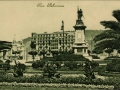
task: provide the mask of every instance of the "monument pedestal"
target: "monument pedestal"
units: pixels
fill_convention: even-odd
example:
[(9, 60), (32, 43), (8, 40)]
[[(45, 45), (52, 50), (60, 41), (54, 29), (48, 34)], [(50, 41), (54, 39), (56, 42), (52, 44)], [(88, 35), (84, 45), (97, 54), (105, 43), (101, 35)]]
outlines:
[(85, 42), (83, 43), (74, 43), (73, 47), (74, 51), (75, 54), (79, 55), (88, 56), (88, 48)]
[(86, 42), (85, 41), (85, 29), (86, 27), (81, 19), (81, 18), (83, 15), (82, 14), (82, 10), (81, 9), (79, 10), (78, 8), (78, 20), (76, 20), (76, 22), (75, 26), (73, 26), (75, 30), (75, 41), (73, 46), (74, 52), (74, 54), (80, 54), (84, 56), (89, 56), (88, 53), (88, 47)]

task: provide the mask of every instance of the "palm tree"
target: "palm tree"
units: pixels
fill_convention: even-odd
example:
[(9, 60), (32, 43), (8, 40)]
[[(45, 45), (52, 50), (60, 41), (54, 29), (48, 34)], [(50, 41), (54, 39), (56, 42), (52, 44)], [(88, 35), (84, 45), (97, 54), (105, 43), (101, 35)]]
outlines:
[(109, 28), (111, 30), (106, 30), (102, 33), (98, 35), (94, 38), (95, 46), (94, 51), (101, 52), (104, 50), (119, 49), (120, 49), (120, 10), (115, 10), (112, 12), (112, 16), (117, 19), (115, 20), (117, 21), (102, 21), (99, 23), (105, 27), (105, 28)]

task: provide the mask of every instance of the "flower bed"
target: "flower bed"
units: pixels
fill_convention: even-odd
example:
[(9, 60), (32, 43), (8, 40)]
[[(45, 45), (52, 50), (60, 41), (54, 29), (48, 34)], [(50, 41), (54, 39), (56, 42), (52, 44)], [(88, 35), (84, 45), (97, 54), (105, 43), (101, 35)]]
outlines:
[(80, 88), (93, 89), (102, 89), (113, 90), (114, 88), (114, 86), (110, 85), (112, 86), (104, 85), (93, 85), (79, 84), (67, 84), (65, 83), (61, 84), (57, 84), (51, 83), (53, 84), (45, 83), (41, 84), (37, 83), (18, 83), (14, 82), (12, 83), (2, 82), (4, 83), (0, 83), (0, 86), (18, 86), (31, 87), (39, 87), (37, 86), (42, 87), (49, 87), (62, 88), (67, 88), (65, 87), (70, 88)]
[[(88, 87), (93, 88), (91, 87), (98, 88), (99, 88), (99, 86), (102, 88), (108, 88), (110, 86), (115, 87), (115, 90), (119, 88), (120, 88), (120, 78), (118, 77), (108, 78), (104, 79), (104, 80), (99, 78), (95, 79), (92, 80), (92, 82), (88, 81), (85, 77), (81, 76), (78, 75), (77, 77), (67, 76), (63, 76), (59, 78), (44, 78), (40, 75), (36, 75), (28, 76), (19, 77), (15, 78), (12, 74), (8, 74), (4, 75), (0, 75), (0, 83), (1, 87), (3, 84), (3, 86), (8, 85), (13, 86), (18, 85), (22, 85), (31, 86), (31, 84), (35, 86), (39, 86), (43, 87), (41, 86), (51, 87), (49, 86), (56, 87), (71, 87), (70, 85), (74, 85), (72, 87), (86, 87), (86, 88)], [(3, 82), (5, 83), (2, 83)]]

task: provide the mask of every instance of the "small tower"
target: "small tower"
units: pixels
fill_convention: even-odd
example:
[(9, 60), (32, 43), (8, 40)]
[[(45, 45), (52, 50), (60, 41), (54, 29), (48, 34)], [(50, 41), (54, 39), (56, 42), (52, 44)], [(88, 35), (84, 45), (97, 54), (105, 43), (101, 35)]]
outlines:
[(73, 47), (75, 55), (76, 54), (80, 54), (84, 56), (88, 56), (88, 47), (86, 42), (85, 41), (85, 31), (86, 27), (83, 22), (82, 19), (83, 15), (83, 11), (82, 10), (78, 8), (78, 12), (77, 10), (78, 16), (78, 20), (77, 18), (75, 26), (73, 26), (75, 30), (75, 41)]

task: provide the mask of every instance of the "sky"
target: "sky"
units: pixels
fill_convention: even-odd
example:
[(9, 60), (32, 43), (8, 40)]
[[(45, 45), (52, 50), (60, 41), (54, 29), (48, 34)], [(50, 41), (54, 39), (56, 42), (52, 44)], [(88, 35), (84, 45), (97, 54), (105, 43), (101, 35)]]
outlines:
[[(86, 30), (105, 30), (105, 28), (100, 24), (100, 20), (101, 21), (107, 20), (106, 21), (112, 20), (116, 20), (112, 15), (112, 11), (120, 9), (120, 1), (87, 1), (89, 0), (85, 1), (41, 1), (37, 0), (35, 1), (0, 1), (0, 40), (11, 41), (15, 38), (17, 41), (25, 38), (30, 37), (32, 32), (38, 33), (42, 33), (46, 32), (50, 33), (54, 32), (61, 31), (62, 19), (64, 22), (64, 30), (66, 31), (71, 30), (73, 31), (74, 30), (73, 26), (75, 25), (77, 18), (77, 7), (81, 8), (83, 12), (84, 18), (82, 18), (82, 19), (84, 23), (87, 27)], [(57, 5), (61, 5), (65, 7), (47, 7), (48, 3), (51, 3)], [(41, 2), (44, 7), (37, 7)]]

